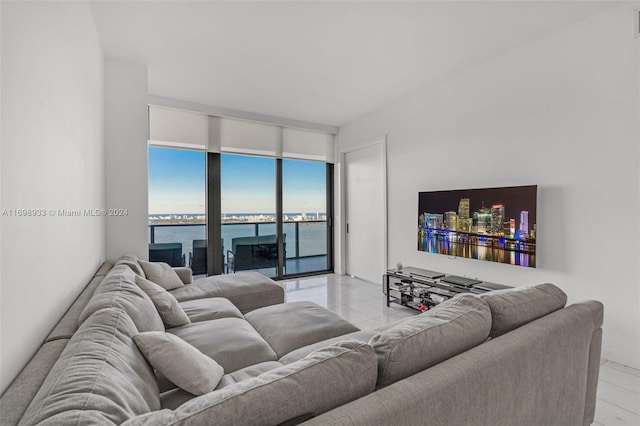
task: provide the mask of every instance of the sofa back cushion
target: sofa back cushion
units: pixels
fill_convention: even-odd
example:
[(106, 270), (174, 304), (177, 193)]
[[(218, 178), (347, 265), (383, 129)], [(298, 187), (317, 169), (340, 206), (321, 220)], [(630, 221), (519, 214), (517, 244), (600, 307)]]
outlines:
[(80, 325), (94, 313), (101, 309), (113, 307), (122, 309), (129, 315), (140, 332), (153, 331), (164, 331), (165, 327), (152, 301), (139, 286), (135, 284), (135, 273), (125, 265), (118, 265), (113, 268), (96, 289), (93, 296), (81, 314), (78, 320)]
[(478, 297), (468, 294), (463, 294), (448, 300), (426, 312), (406, 320), (377, 334), (368, 342), (375, 350), (378, 360), (378, 372), (377, 387), (383, 387), (405, 378), (467, 350), (485, 341), (491, 328), (491, 315), (488, 305)]
[(137, 255), (128, 254), (123, 256), (116, 261), (114, 266), (123, 265), (127, 266), (137, 275), (143, 278), (147, 278), (146, 277), (145, 273), (140, 264)]
[(177, 423), (185, 425), (220, 424), (220, 425), (279, 424), (291, 419), (317, 415), (361, 397), (373, 391), (375, 387), (376, 375), (376, 358), (372, 348), (364, 342), (346, 340), (335, 345), (321, 349), (294, 363), (271, 370), (256, 377), (242, 381), (224, 388), (190, 400), (179, 407), (174, 411), (165, 409), (129, 420), (126, 425), (172, 424)]
[(94, 276), (89, 283), (72, 304), (61, 319), (56, 325), (46, 339), (46, 341), (51, 341), (61, 339), (70, 339), (79, 326), (79, 317), (93, 295), (96, 289), (104, 278), (104, 274), (103, 276)]
[(110, 308), (98, 311), (86, 320), (70, 340), (28, 408), (22, 420), (22, 424), (109, 424), (120, 424), (128, 419), (160, 408), (159, 391), (153, 371), (137, 348), (132, 338), (138, 332), (132, 321), (124, 311)]
[(564, 307), (567, 301), (567, 297), (565, 293), (553, 284), (546, 283), (537, 285), (521, 287), (513, 289), (498, 290), (486, 293), (480, 296), (490, 307), (492, 318), (491, 337), (497, 337), (525, 324)]

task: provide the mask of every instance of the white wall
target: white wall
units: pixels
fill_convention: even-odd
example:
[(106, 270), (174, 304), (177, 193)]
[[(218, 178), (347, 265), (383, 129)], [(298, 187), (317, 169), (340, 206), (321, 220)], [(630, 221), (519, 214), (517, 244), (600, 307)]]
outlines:
[[(567, 292), (571, 302), (586, 299), (599, 299), (605, 304), (604, 357), (640, 368), (640, 300), (639, 245), (640, 229), (639, 140), (639, 39), (633, 37), (633, 13), (629, 7), (617, 8), (458, 75), (434, 87), (425, 88), (376, 113), (343, 126), (339, 133), (339, 149), (377, 140), (386, 134), (388, 143), (389, 263), (395, 266), (396, 262), (513, 285), (554, 282)], [(538, 239), (538, 267), (534, 269), (425, 253), (416, 251), (417, 199), (419, 191), (489, 187), (522, 184), (539, 184)]]
[(130, 63), (116, 59), (106, 58), (105, 63), (105, 100), (106, 156), (106, 203), (108, 209), (127, 209), (126, 216), (111, 216), (107, 218), (107, 230), (106, 251), (107, 259), (116, 260), (124, 254), (134, 254), (143, 259), (148, 258), (148, 128), (148, 110), (147, 103), (148, 87), (146, 66)]
[(17, 217), (2, 214), (1, 259), (0, 393), (4, 390), (39, 347), (46, 336), (99, 267), (105, 256), (105, 219), (101, 217), (62, 217), (51, 214), (50, 209), (99, 209), (105, 206), (103, 102), (103, 58), (91, 12), (87, 4), (75, 2), (62, 3), (2, 2), (2, 82), (2, 108), (1, 209), (45, 209), (47, 217)]

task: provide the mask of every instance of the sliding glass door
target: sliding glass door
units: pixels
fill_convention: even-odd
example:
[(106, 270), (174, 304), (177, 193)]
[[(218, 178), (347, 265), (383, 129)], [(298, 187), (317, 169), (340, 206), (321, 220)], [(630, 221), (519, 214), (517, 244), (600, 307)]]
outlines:
[(225, 273), (231, 273), (248, 270), (254, 270), (271, 277), (278, 277), (278, 236), (276, 230), (276, 158), (230, 154), (222, 154), (220, 167), (221, 185), (221, 233), (225, 263)]
[(223, 242), (224, 272), (229, 273), (252, 270), (274, 277), (306, 274), (330, 269), (330, 254), (328, 248), (331, 244), (329, 228), (328, 187), (328, 171), (331, 167), (324, 162), (232, 154), (220, 154), (221, 237)]
[(287, 246), (286, 260), (287, 274), (301, 274), (329, 269), (328, 243), (327, 174), (328, 167), (326, 163), (306, 160), (282, 159), (282, 166), (283, 232), (286, 236)]

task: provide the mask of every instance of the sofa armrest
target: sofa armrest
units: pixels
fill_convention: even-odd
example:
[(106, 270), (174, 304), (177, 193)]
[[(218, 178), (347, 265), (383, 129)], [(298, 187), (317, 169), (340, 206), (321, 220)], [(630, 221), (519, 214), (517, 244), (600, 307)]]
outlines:
[(60, 339), (49, 342), (43, 344), (17, 377), (6, 390), (0, 399), (0, 424), (5, 425), (17, 425), (27, 409), (29, 405), (40, 389), (44, 381), (66, 346), (69, 340), (67, 339)]
[(184, 284), (188, 284), (192, 283), (192, 271), (190, 268), (186, 267), (174, 267), (173, 269), (177, 274), (181, 280)]
[(282, 285), (255, 271), (249, 271), (230, 274), (216, 275), (196, 279), (193, 283), (171, 290), (171, 294), (180, 302), (197, 299), (216, 297), (226, 298), (238, 308), (243, 314), (250, 311), (267, 306), (284, 303), (285, 299), (285, 293)]

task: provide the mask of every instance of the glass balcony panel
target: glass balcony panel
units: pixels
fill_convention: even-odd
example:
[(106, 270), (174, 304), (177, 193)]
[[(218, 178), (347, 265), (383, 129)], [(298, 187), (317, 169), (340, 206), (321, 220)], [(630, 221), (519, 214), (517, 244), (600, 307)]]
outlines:
[[(307, 271), (312, 269), (321, 270), (326, 267), (326, 221), (314, 221), (303, 223), (285, 223), (283, 227), (287, 243), (287, 260), (286, 267), (288, 275)], [(185, 264), (189, 267), (189, 259), (195, 251), (193, 247), (194, 241), (206, 242), (206, 226), (202, 224), (158, 224), (149, 226), (149, 243), (182, 243), (182, 252), (185, 257)], [(271, 235), (276, 226), (275, 222), (258, 222), (254, 223), (228, 223), (222, 225), (222, 232), (224, 248), (231, 247), (231, 239), (237, 237), (249, 237), (256, 236), (256, 229), (258, 229), (258, 235)], [(300, 237), (300, 244), (296, 244), (296, 238), (297, 232)], [(298, 254), (296, 251), (296, 247), (300, 248)], [(153, 233), (154, 239), (150, 239)], [(226, 268), (222, 268), (226, 273)]]

